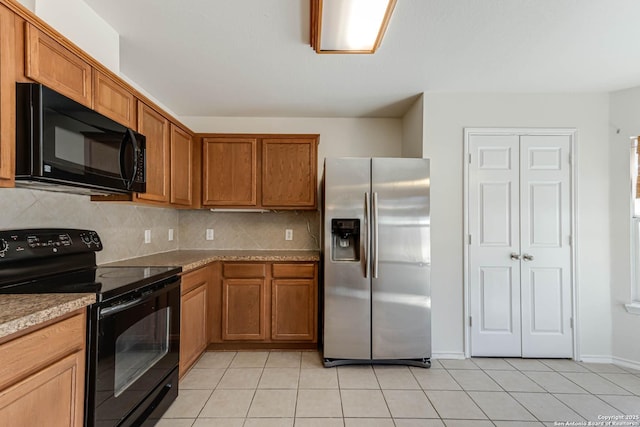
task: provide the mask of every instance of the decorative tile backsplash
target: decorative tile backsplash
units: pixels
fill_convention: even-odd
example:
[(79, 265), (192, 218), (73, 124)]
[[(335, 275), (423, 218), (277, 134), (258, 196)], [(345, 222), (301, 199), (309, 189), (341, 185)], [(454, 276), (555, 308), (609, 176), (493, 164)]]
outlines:
[[(104, 250), (97, 254), (98, 264), (179, 249), (228, 249), (267, 250), (319, 249), (320, 212), (292, 211), (259, 213), (253, 212), (212, 212), (208, 210), (180, 210), (107, 202), (91, 202), (88, 196), (22, 189), (0, 189), (0, 229), (36, 228), (41, 227), (83, 228), (96, 230), (103, 241)], [(285, 240), (285, 229), (293, 229), (293, 241)], [(144, 243), (144, 230), (151, 230), (151, 243)], [(206, 229), (214, 229), (214, 240), (206, 240)], [(168, 241), (169, 228), (174, 230), (174, 241)]]
[[(319, 222), (320, 215), (318, 211), (303, 211), (255, 212), (212, 212), (208, 210), (199, 211), (181, 211), (179, 219), (180, 223), (180, 240), (179, 245), (181, 249), (220, 249), (271, 250), (319, 250), (320, 227)], [(285, 240), (285, 229), (291, 229), (293, 233), (293, 240)], [(206, 229), (213, 229), (214, 240), (206, 240)]]
[[(128, 258), (178, 249), (178, 210), (136, 206), (118, 203), (98, 202), (91, 202), (88, 196), (22, 189), (0, 189), (0, 229), (37, 228), (72, 228), (91, 229), (97, 231), (103, 241), (104, 249), (96, 255), (99, 264)], [(151, 229), (151, 244), (144, 243), (144, 232)], [(168, 241), (168, 228), (173, 228), (175, 233), (174, 241)]]

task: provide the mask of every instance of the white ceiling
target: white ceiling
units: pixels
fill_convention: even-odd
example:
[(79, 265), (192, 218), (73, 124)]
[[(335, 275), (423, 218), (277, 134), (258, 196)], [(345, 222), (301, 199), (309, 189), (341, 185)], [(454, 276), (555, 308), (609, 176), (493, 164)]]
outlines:
[(180, 116), (401, 117), (417, 95), (423, 92), (576, 92), (611, 91), (640, 85), (640, 0), (398, 0), (383, 43), (375, 55), (317, 55), (309, 45), (309, 0), (84, 0), (120, 34), (120, 70)]

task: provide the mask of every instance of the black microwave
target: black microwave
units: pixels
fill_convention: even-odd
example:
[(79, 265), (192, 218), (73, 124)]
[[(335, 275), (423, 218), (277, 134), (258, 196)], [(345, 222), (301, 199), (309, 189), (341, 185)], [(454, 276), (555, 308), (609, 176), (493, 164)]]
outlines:
[(16, 83), (16, 186), (84, 194), (104, 194), (146, 192), (145, 168), (146, 142), (145, 136), (130, 129), (40, 84), (30, 83)]

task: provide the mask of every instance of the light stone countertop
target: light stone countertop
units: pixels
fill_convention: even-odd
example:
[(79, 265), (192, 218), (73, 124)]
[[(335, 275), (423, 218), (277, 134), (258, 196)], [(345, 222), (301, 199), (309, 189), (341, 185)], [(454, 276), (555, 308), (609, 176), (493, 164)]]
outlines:
[(252, 261), (275, 262), (315, 262), (320, 260), (320, 252), (312, 250), (284, 251), (277, 250), (179, 250), (161, 253), (105, 264), (102, 266), (169, 266), (182, 267), (182, 271), (185, 272), (196, 269), (214, 261)]
[(4, 294), (0, 295), (0, 338), (18, 332), (27, 328), (61, 316), (92, 304), (96, 302), (96, 295), (93, 293), (75, 293), (73, 294)]

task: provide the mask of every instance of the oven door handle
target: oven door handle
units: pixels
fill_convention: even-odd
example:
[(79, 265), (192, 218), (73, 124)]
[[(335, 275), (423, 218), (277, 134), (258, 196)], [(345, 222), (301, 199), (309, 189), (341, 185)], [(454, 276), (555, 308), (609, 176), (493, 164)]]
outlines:
[(137, 298), (133, 300), (120, 304), (102, 309), (100, 310), (100, 314), (99, 316), (101, 319), (117, 313), (139, 304), (148, 298), (145, 294), (145, 296)]

